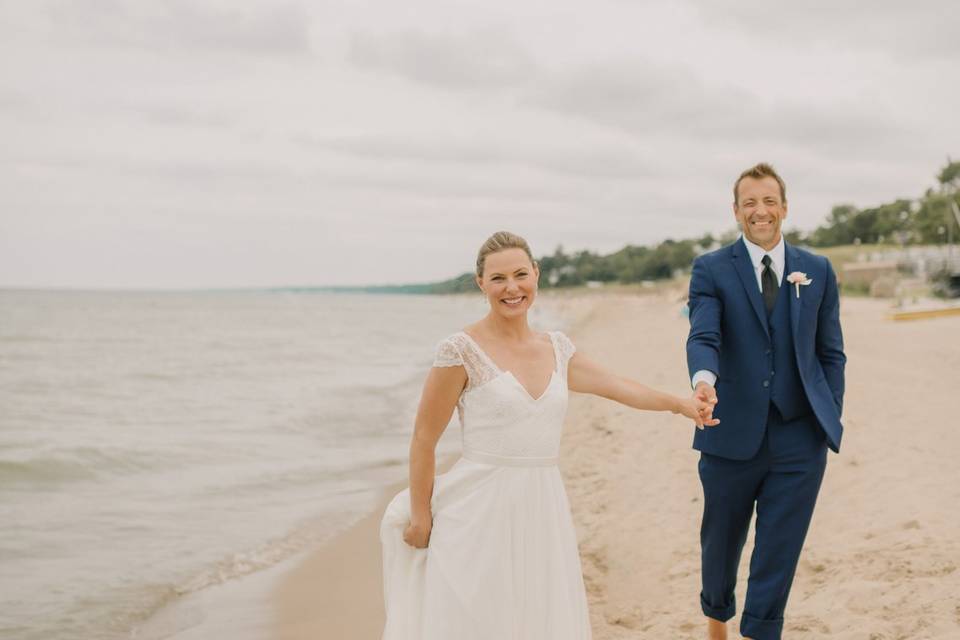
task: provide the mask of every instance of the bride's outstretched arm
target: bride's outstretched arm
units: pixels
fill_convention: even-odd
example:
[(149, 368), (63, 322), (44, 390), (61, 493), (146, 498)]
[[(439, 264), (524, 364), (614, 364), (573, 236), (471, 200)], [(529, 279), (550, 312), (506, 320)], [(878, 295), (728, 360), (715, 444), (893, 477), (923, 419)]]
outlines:
[(404, 534), (404, 538), (409, 545), (422, 548), (427, 546), (432, 525), (431, 501), (436, 468), (435, 449), (438, 441), (450, 420), (454, 409), (467, 380), (467, 376), (464, 367), (432, 367), (424, 384), (416, 418), (414, 432), (410, 447), (410, 483), (411, 521)]
[(705, 411), (709, 408), (708, 403), (694, 398), (686, 398), (658, 391), (629, 378), (613, 374), (589, 359), (578, 351), (570, 359), (568, 367), (568, 387), (572, 391), (600, 396), (637, 409), (657, 411), (670, 411), (677, 414), (681, 414), (693, 420), (698, 428), (719, 424), (719, 420), (715, 419), (704, 420)]

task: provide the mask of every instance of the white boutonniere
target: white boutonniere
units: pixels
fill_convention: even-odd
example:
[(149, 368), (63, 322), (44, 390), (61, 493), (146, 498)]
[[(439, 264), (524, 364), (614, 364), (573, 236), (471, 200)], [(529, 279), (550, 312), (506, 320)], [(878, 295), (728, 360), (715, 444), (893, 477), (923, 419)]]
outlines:
[(800, 286), (805, 286), (812, 283), (812, 279), (808, 278), (806, 274), (802, 272), (792, 272), (787, 277), (787, 281), (795, 286), (796, 290), (796, 297), (800, 298)]

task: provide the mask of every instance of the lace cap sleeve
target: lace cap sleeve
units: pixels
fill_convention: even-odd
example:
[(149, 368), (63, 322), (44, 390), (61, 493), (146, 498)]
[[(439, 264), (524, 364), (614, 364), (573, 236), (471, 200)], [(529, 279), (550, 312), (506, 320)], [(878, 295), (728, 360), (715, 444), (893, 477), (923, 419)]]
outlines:
[(573, 343), (564, 333), (557, 331), (555, 335), (558, 350), (561, 355), (564, 362), (568, 361), (572, 357), (576, 350), (576, 347)]
[(463, 358), (456, 342), (450, 336), (438, 344), (434, 361), (432, 366), (437, 367), (446, 367), (463, 366), (464, 362)]

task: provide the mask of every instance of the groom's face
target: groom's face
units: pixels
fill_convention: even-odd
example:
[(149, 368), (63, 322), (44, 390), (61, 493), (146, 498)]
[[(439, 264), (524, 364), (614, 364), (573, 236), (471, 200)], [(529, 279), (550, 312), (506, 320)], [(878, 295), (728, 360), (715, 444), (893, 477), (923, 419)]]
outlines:
[(746, 238), (767, 250), (772, 249), (780, 240), (782, 224), (787, 215), (787, 205), (783, 200), (778, 182), (772, 177), (767, 176), (760, 178), (744, 177), (737, 187), (737, 200), (734, 204), (734, 212)]

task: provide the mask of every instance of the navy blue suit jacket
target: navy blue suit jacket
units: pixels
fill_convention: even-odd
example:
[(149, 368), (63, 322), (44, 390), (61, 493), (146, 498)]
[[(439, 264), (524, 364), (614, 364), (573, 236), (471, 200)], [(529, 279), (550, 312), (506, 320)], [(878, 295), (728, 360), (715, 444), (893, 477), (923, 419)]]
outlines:
[[(687, 362), (691, 378), (698, 370), (709, 370), (718, 376), (716, 386), (718, 401), (714, 414), (722, 424), (695, 432), (694, 449), (732, 459), (748, 460), (756, 453), (763, 439), (770, 406), (770, 391), (762, 385), (769, 376), (768, 350), (772, 344), (764, 317), (766, 312), (752, 262), (742, 238), (735, 243), (699, 257), (694, 261), (689, 289), (690, 331), (687, 343)], [(843, 401), (845, 357), (839, 317), (839, 296), (836, 277), (828, 259), (785, 243), (785, 275), (797, 271), (806, 273), (813, 282), (800, 288), (800, 298), (796, 299), (795, 286), (784, 281), (781, 286), (789, 287), (791, 327), (797, 363), (803, 389), (831, 449), (839, 451), (843, 429), (840, 419)]]

